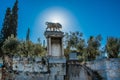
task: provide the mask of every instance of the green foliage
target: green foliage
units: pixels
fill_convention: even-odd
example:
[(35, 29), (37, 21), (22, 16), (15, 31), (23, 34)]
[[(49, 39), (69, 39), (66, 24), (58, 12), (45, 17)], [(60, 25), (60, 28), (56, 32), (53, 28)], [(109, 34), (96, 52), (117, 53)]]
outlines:
[[(1, 53), (3, 50), (3, 53), (8, 54), (23, 56), (44, 56), (46, 52), (44, 48), (43, 48), (41, 44), (35, 44), (30, 41), (29, 37), (30, 33), (30, 29), (28, 28), (27, 34), (26, 37), (26, 41), (19, 41), (15, 38), (17, 35), (18, 19), (18, 0), (15, 1), (17, 2), (15, 2), (13, 7), (12, 10), (9, 8), (7, 8), (4, 20), (3, 25), (0, 36), (0, 47), (2, 47)], [(11, 37), (9, 37), (10, 35)], [(11, 35), (12, 33), (12, 36)]]
[(77, 48), (77, 47), (76, 43), (77, 45), (82, 38), (82, 33), (78, 32), (69, 32), (71, 33), (66, 33), (65, 35), (67, 44), (66, 42), (67, 47), (68, 46), (70, 46), (71, 49)]
[(100, 54), (100, 50), (99, 49), (101, 45), (101, 43), (100, 43), (102, 39), (101, 35), (95, 36), (97, 37), (91, 36), (90, 37), (87, 42), (87, 44), (84, 38), (83, 40), (83, 34), (79, 32), (69, 32), (71, 33), (66, 33), (65, 36), (65, 40), (64, 38), (65, 42), (65, 47), (64, 51), (65, 55), (67, 55), (68, 56), (71, 51), (75, 51), (79, 53), (78, 56), (79, 59), (83, 61), (89, 60), (93, 60), (97, 57), (96, 56)]
[(108, 54), (108, 57), (111, 58), (117, 58), (120, 52), (120, 39), (119, 38), (109, 37), (108, 36), (106, 46), (106, 50)]
[(27, 56), (25, 57), (30, 56), (32, 56), (34, 53), (34, 44), (30, 41), (23, 41), (25, 42), (21, 42), (21, 43), (18, 48), (19, 48), (19, 50), (18, 55), (23, 56)]
[(86, 58), (89, 60), (94, 60), (95, 59), (97, 55), (99, 55), (101, 51), (99, 49), (101, 45), (101, 43), (100, 43), (102, 39), (101, 35), (99, 35), (95, 37), (91, 36), (90, 37), (87, 42), (87, 46), (85, 52), (86, 55), (84, 55), (88, 57)]
[(25, 57), (32, 56), (30, 57), (41, 56), (45, 56), (46, 52), (44, 48), (43, 48), (41, 44), (34, 44), (30, 41), (24, 41), (26, 42), (21, 42), (20, 47), (19, 45), (19, 50), (18, 54), (21, 56), (27, 56)]
[(8, 39), (6, 39), (2, 47), (3, 52), (6, 54), (12, 54), (12, 55), (16, 54), (18, 50), (18, 45), (19, 47), (20, 43), (17, 39), (17, 38), (14, 37), (14, 35), (10, 35), (12, 36), (8, 37)]
[(42, 45), (40, 44), (35, 44), (34, 53), (34, 55), (39, 56), (45, 56), (46, 52), (46, 51)]
[(45, 56), (46, 52), (46, 51), (42, 46), (41, 44), (35, 44), (30, 41), (18, 41), (13, 35), (10, 37), (7, 38), (9, 39), (6, 39), (2, 47), (3, 52), (8, 55), (24, 56), (26, 57), (31, 56), (31, 57), (40, 56)]
[[(64, 41), (65, 43), (64, 42), (65, 47), (64, 52), (66, 57), (68, 57), (69, 53), (73, 51), (82, 52), (83, 51), (84, 41), (82, 38), (83, 34), (79, 32), (71, 32), (69, 33), (65, 33)], [(81, 50), (80, 51), (80, 49), (81, 49)]]

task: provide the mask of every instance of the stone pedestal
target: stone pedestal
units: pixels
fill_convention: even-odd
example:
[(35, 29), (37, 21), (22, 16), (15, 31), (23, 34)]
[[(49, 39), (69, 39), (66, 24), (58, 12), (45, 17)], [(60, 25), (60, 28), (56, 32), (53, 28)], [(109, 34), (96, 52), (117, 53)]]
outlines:
[(58, 27), (61, 27), (61, 25), (57, 23), (48, 23), (47, 25), (47, 29), (50, 28), (50, 30), (46, 30), (44, 34), (47, 40), (47, 54), (49, 66), (50, 73), (48, 78), (50, 79), (48, 80), (64, 80), (64, 76), (66, 75), (66, 57), (65, 59), (64, 55), (63, 40), (64, 34), (61, 30), (60, 32)]
[(47, 39), (47, 52), (48, 52), (47, 56), (56, 57), (64, 57), (64, 53), (63, 44), (63, 39), (64, 33), (60, 31), (45, 31), (45, 35)]

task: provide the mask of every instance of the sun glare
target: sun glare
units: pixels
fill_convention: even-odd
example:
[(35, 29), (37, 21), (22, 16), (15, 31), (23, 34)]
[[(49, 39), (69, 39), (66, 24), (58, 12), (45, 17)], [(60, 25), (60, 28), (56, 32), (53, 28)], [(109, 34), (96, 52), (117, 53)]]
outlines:
[(56, 8), (51, 8), (53, 9), (49, 9), (44, 12), (44, 18), (43, 18), (45, 23), (46, 22), (48, 21), (49, 22), (59, 23), (62, 24), (62, 25), (64, 29), (64, 25), (65, 27), (68, 23), (68, 18), (70, 17), (67, 16), (68, 14), (65, 10)]
[(71, 13), (67, 10), (63, 8), (56, 7), (52, 7), (52, 8), (45, 9), (44, 11), (40, 13), (40, 14), (37, 18), (37, 22), (36, 20), (37, 23), (36, 24), (38, 27), (43, 26), (42, 28), (45, 28), (46, 24), (45, 26), (45, 22), (47, 22), (60, 23), (62, 26), (62, 30), (65, 31), (70, 31), (74, 29), (73, 27), (75, 23), (76, 25), (76, 21), (73, 15), (71, 15)]

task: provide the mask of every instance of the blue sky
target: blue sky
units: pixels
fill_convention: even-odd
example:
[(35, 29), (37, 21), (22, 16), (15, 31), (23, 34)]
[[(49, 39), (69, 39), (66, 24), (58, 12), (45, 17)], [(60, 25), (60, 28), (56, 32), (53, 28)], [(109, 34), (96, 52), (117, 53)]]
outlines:
[[(45, 24), (44, 25), (45, 21), (49, 21), (51, 20), (47, 20), (49, 16), (53, 16), (56, 15), (60, 17), (61, 17), (61, 21), (65, 23), (63, 24), (61, 23), (65, 32), (74, 31), (79, 31), (84, 33), (85, 38), (89, 38), (90, 35), (97, 36), (95, 35), (101, 34), (103, 38), (103, 42), (105, 42), (106, 38), (109, 36), (120, 37), (120, 0), (19, 0), (19, 8), (18, 31), (18, 38), (22, 40), (23, 38), (23, 41), (26, 37), (26, 32), (28, 28), (29, 27), (30, 27), (31, 33), (30, 32), (30, 37), (33, 42), (36, 42), (38, 37), (40, 37), (42, 40), (46, 38), (44, 38), (44, 33), (46, 25)], [(0, 0), (0, 27), (2, 27), (2, 25), (4, 17), (5, 12), (7, 7), (12, 7), (15, 1), (16, 0)], [(60, 15), (57, 15), (58, 14)]]

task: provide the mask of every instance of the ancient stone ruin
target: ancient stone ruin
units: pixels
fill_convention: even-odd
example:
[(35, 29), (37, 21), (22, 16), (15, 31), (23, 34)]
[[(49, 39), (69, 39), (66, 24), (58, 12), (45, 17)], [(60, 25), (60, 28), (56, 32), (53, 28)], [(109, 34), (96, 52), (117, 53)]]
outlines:
[[(63, 33), (60, 29), (62, 28), (61, 24), (57, 23), (46, 22), (47, 27), (46, 30), (44, 33), (45, 36), (47, 40), (47, 55), (44, 57), (37, 57), (33, 58), (29, 57), (26, 57), (14, 56), (11, 60), (8, 56), (6, 59), (6, 63), (8, 63), (8, 66), (7, 71), (4, 72), (4, 68), (2, 69), (3, 73), (2, 80), (119, 80), (120, 78), (120, 67), (119, 62), (120, 64), (120, 59), (114, 60), (116, 59), (108, 60), (104, 60), (89, 62), (82, 64), (80, 63), (77, 57), (77, 53), (74, 52), (69, 54), (69, 60), (66, 60), (65, 56), (64, 55), (63, 43), (64, 31)], [(11, 71), (8, 69), (12, 68)], [(11, 65), (12, 63), (12, 67)]]

